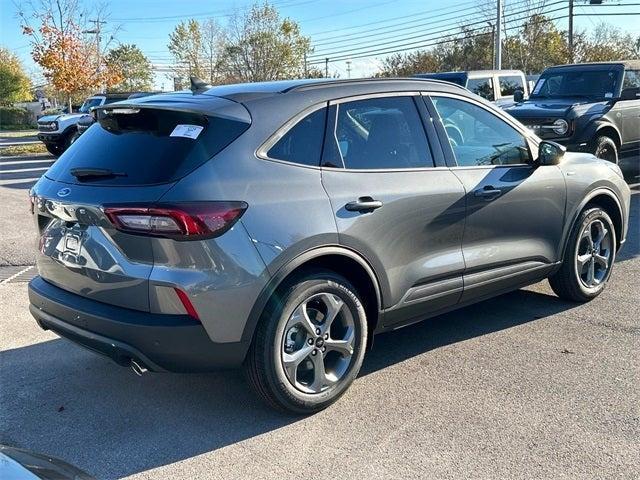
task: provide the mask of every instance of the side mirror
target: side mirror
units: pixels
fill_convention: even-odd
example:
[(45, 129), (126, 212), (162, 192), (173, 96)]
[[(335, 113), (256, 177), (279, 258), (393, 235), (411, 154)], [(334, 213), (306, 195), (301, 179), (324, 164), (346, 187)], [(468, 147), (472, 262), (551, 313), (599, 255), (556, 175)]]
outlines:
[(520, 103), (524, 101), (524, 91), (521, 89), (516, 89), (514, 92), (514, 100), (516, 103)]
[(626, 88), (622, 90), (620, 97), (620, 100), (635, 100), (640, 99), (640, 87), (629, 87), (631, 88)]
[(543, 140), (539, 145), (537, 164), (542, 166), (547, 165), (555, 165), (559, 164), (563, 157), (566, 151), (565, 147), (557, 143), (551, 141)]

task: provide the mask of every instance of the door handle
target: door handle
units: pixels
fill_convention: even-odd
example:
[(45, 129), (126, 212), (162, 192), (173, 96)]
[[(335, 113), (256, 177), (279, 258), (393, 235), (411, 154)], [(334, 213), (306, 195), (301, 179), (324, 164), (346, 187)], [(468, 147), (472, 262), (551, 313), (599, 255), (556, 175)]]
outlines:
[(483, 198), (488, 201), (492, 200), (496, 198), (501, 195), (502, 191), (498, 189), (491, 185), (487, 185), (482, 188), (474, 191), (474, 196)]
[(372, 211), (383, 206), (383, 202), (378, 200), (374, 200), (371, 196), (365, 196), (363, 197), (359, 197), (357, 201), (350, 202), (345, 205), (345, 209), (349, 211), (354, 211), (363, 212)]

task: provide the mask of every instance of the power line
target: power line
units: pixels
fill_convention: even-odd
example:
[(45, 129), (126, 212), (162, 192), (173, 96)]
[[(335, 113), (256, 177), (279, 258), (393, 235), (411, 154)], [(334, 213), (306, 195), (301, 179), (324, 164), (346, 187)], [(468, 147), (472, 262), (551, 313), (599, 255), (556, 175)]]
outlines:
[[(376, 37), (380, 40), (379, 35), (384, 35), (395, 32), (403, 32), (414, 29), (432, 25), (452, 20), (461, 21), (473, 16), (477, 16), (477, 9), (475, 6), (462, 9), (450, 11), (437, 15), (429, 15), (429, 22), (420, 23), (407, 28), (407, 24), (425, 21), (422, 19), (401, 22), (391, 25), (367, 30), (364, 32), (342, 35), (338, 38), (322, 40), (313, 43), (317, 46), (339, 43), (349, 43), (354, 40), (365, 38)], [(521, 0), (509, 6), (517, 6), (523, 4), (528, 3), (528, 0)], [(453, 15), (453, 17), (442, 18), (436, 21), (431, 20), (435, 18), (443, 17)], [(466, 11), (472, 11), (472, 13), (461, 15), (455, 15)], [(378, 32), (381, 30), (388, 30), (380, 33), (369, 33), (372, 32)], [(344, 41), (350, 37), (354, 37), (349, 40)]]
[[(362, 52), (357, 55), (345, 55), (335, 58), (331, 58), (331, 61), (339, 61), (349, 59), (353, 59), (366, 58), (378, 55), (383, 55), (427, 48), (433, 46), (478, 37), (484, 35), (489, 35), (492, 33), (487, 31), (470, 35), (466, 35), (462, 37), (451, 37), (438, 41), (415, 46), (411, 46), (404, 48), (389, 48), (381, 50), (377, 50), (366, 52)], [(559, 17), (548, 18), (544, 21), (555, 21), (568, 18), (568, 15), (559, 16)], [(521, 28), (520, 24), (503, 29), (505, 31), (517, 30)], [(311, 65), (322, 63), (318, 60), (308, 63)], [(479, 29), (475, 29), (477, 32)], [(403, 47), (401, 44), (399, 47)]]
[[(425, 34), (420, 34), (402, 38), (398, 40), (373, 44), (367, 44), (363, 46), (327, 52), (327, 50), (312, 54), (310, 57), (314, 62), (317, 57), (332, 57), (347, 53), (351, 53), (370, 48), (390, 46), (396, 44), (403, 46), (419, 44), (425, 41)], [(472, 27), (476, 25), (485, 25), (487, 20), (472, 22), (459, 26), (453, 26), (429, 33), (426, 37), (427, 39), (434, 36), (439, 36), (455, 30)], [(527, 14), (533, 10), (539, 10), (537, 9), (527, 9), (505, 15), (505, 18), (510, 18), (516, 15)], [(506, 23), (511, 23), (529, 18), (529, 15), (510, 20)], [(543, 12), (545, 14), (558, 12), (565, 9), (565, 7), (559, 8)], [(562, 0), (560, 0), (548, 6), (552, 6), (566, 3)], [(406, 43), (406, 40), (419, 39), (418, 41)]]
[[(310, 36), (321, 36), (326, 33), (333, 33), (342, 31), (347, 30), (357, 29), (368, 26), (373, 25), (390, 22), (396, 20), (401, 20), (414, 17), (426, 17), (424, 16), (432, 17), (433, 12), (436, 12), (449, 9), (449, 7), (445, 7), (437, 9), (430, 10), (427, 12), (422, 12), (414, 14), (406, 15), (395, 17), (385, 19), (366, 23), (354, 26), (315, 32), (310, 33)], [(456, 6), (467, 5), (477, 5), (477, 1), (469, 1)], [(467, 10), (470, 8), (466, 8), (462, 10)]]

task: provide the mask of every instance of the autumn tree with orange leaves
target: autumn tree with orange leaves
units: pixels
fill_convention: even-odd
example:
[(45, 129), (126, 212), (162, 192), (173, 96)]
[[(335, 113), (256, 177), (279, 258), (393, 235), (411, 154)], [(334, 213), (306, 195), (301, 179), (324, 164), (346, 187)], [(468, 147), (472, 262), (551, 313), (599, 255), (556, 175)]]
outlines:
[[(70, 111), (72, 97), (116, 84), (122, 80), (122, 73), (106, 63), (104, 55), (101, 55), (95, 42), (85, 38), (79, 20), (83, 15), (79, 14), (76, 0), (42, 0), (37, 7), (30, 3), (31, 13), (19, 12), (23, 33), (30, 38), (33, 59), (43, 70), (44, 75), (53, 88), (66, 96)], [(36, 23), (37, 27), (31, 26)]]

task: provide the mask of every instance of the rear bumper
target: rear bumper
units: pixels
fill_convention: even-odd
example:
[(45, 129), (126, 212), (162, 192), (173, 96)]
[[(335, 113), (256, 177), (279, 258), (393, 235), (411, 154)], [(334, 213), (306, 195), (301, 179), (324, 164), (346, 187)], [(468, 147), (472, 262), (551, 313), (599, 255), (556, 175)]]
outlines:
[(107, 356), (122, 366), (129, 366), (132, 359), (152, 371), (193, 372), (213, 370), (240, 366), (249, 346), (243, 342), (231, 343), (213, 343), (201, 323), (185, 315), (152, 314), (113, 306), (87, 299), (49, 284), (40, 277), (36, 277), (29, 284), (30, 311), (40, 326), (95, 352)]

